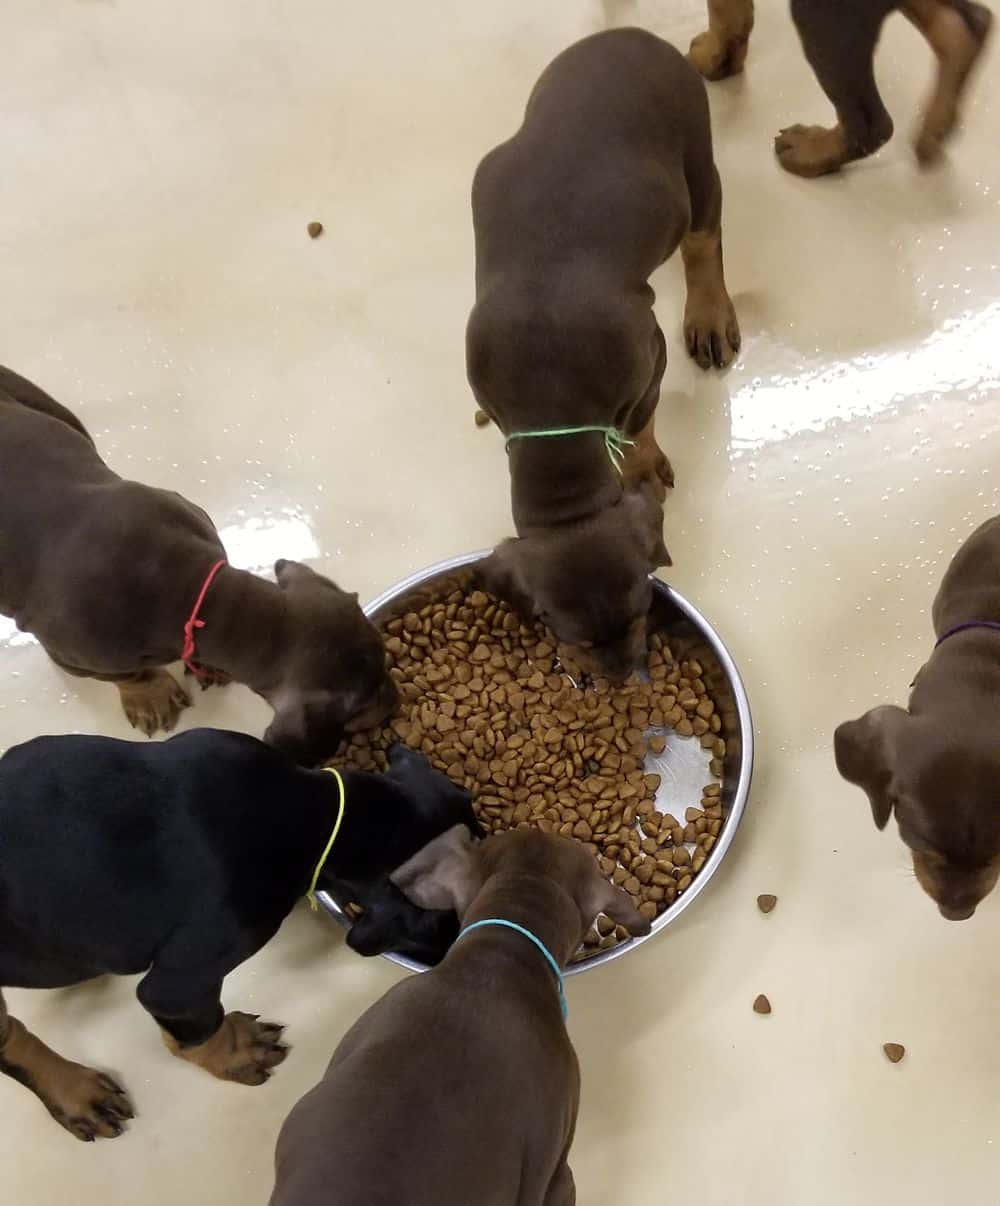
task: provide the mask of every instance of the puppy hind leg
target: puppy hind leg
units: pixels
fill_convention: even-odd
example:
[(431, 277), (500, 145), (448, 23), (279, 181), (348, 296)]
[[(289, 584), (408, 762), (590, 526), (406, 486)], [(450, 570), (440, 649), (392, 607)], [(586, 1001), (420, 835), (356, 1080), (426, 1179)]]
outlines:
[(707, 0), (709, 29), (693, 38), (689, 50), (689, 59), (701, 74), (709, 80), (719, 80), (743, 71), (748, 48), (749, 39), (754, 23), (754, 0)]
[(944, 144), (954, 131), (959, 119), (961, 101), (970, 75), (986, 44), (992, 23), (992, 14), (988, 9), (972, 0), (910, 0), (902, 6), (902, 12), (927, 40), (937, 58), (937, 77), (915, 141), (915, 151), (920, 164), (928, 165), (940, 159)]
[(874, 77), (874, 54), (885, 16), (894, 5), (885, 0), (843, 0), (842, 7), (818, 4), (813, 0), (792, 0), (792, 14), (807, 58), (822, 88), (834, 107), (839, 122), (833, 127), (795, 125), (781, 130), (775, 140), (775, 152), (782, 167), (791, 173), (810, 178), (837, 171), (843, 164), (871, 155), (893, 136), (893, 122), (881, 99)]
[(46, 1046), (17, 1019), (9, 1016), (3, 996), (0, 991), (0, 1071), (23, 1085), (34, 1093), (57, 1122), (78, 1139), (89, 1143), (98, 1138), (115, 1138), (123, 1132), (125, 1122), (134, 1117), (133, 1108), (124, 1090), (110, 1077), (95, 1070), (67, 1060)]

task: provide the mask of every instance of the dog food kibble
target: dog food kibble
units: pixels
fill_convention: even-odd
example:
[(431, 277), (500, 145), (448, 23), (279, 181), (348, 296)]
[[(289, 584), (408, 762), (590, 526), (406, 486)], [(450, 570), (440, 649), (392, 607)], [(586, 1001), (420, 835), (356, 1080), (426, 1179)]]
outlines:
[(883, 1045), (883, 1050), (888, 1059), (893, 1063), (897, 1063), (901, 1061), (905, 1054), (905, 1046), (895, 1043), (887, 1043)]
[[(400, 691), (400, 713), (379, 731), (354, 735), (338, 760), (351, 769), (385, 769), (387, 749), (397, 740), (425, 753), (435, 767), (474, 794), (476, 814), (488, 833), (524, 826), (575, 837), (597, 858), (603, 874), (631, 896), (642, 915), (652, 920), (687, 890), (711, 851), (725, 818), (719, 781), (709, 782), (684, 813), (684, 823), (655, 806), (661, 776), (643, 767), (648, 748), (659, 754), (666, 748), (665, 735), (648, 730), (672, 728), (680, 735), (684, 718), (701, 712), (718, 718), (718, 708), (708, 695), (701, 663), (678, 656), (659, 633), (651, 636), (647, 683), (635, 676), (619, 687), (597, 678), (590, 687), (582, 686), (571, 656), (540, 623), (525, 623), (505, 604), (479, 590), (456, 589), (383, 623), (390, 672)], [(588, 951), (609, 949), (627, 936), (601, 917), (584, 941)], [(711, 744), (700, 742), (720, 770), (726, 742), (713, 734)]]
[(310, 238), (315, 239), (323, 233), (324, 226), (319, 221), (310, 221), (307, 226), (307, 232)]
[(764, 1015), (768, 1015), (772, 1012), (769, 1000), (764, 994), (759, 994), (753, 1002), (753, 1011), (758, 1014)]
[(475, 422), (476, 426), (481, 428), (486, 426), (491, 422), (489, 415), (484, 411), (478, 408), (475, 413)]
[(770, 913), (774, 908), (777, 902), (777, 896), (770, 894), (762, 894), (757, 897), (757, 904), (760, 911), (765, 914)]

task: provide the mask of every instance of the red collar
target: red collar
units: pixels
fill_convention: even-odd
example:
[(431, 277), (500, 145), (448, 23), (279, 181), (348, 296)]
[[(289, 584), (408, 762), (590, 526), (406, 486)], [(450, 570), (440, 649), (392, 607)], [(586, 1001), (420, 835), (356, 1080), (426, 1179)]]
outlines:
[(208, 672), (193, 660), (195, 651), (195, 629), (205, 627), (205, 622), (198, 617), (210, 586), (218, 573), (227, 563), (226, 559), (221, 559), (213, 565), (205, 578), (190, 616), (184, 625), (184, 640), (181, 657), (187, 669), (199, 679), (205, 678)]

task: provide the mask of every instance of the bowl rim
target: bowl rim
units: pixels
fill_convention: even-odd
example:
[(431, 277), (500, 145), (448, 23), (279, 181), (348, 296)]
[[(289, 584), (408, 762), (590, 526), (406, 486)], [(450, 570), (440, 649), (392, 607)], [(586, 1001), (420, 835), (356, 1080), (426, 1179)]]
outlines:
[[(676, 921), (705, 889), (717, 871), (734, 840), (747, 806), (754, 765), (754, 736), (749, 699), (742, 677), (728, 648), (714, 627), (699, 610), (674, 588), (652, 574), (653, 589), (697, 628), (710, 646), (731, 686), (741, 731), (741, 750), (735, 790), (731, 807), (718, 840), (699, 875), (693, 881), (691, 887), (654, 921), (648, 934), (636, 937), (566, 967), (563, 974), (572, 976), (600, 967), (634, 950)], [(491, 554), (492, 549), (483, 549), (440, 561), (413, 573), (382, 592), (363, 607), (364, 614), (372, 619), (381, 608), (429, 581), (466, 568)], [(347, 929), (350, 923), (345, 913), (329, 893), (320, 890), (316, 895), (324, 910)], [(382, 957), (411, 972), (428, 971), (427, 966), (395, 953), (385, 952)]]

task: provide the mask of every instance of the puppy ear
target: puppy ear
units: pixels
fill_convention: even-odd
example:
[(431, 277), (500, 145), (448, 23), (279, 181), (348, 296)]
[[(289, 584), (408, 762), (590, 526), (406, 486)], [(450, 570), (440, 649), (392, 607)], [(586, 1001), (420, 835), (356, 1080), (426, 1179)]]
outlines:
[(463, 823), (447, 830), (425, 846), (410, 859), (391, 873), (390, 880), (413, 903), (424, 909), (442, 910), (453, 909), (461, 916), (468, 907), (480, 886), (477, 881), (475, 852), (470, 831)]
[(528, 551), (525, 541), (519, 538), (510, 538), (500, 543), (492, 553), (475, 567), (476, 574), (483, 586), (488, 592), (509, 602), (526, 617), (534, 615), (534, 602), (528, 587), (523, 568)]
[(629, 896), (622, 890), (616, 887), (603, 877), (595, 863), (577, 889), (576, 899), (585, 923), (589, 926), (599, 913), (603, 913), (616, 923), (623, 926), (634, 936), (641, 936), (650, 933), (651, 923), (636, 911)]
[(893, 803), (890, 789), (894, 773), (896, 747), (902, 726), (910, 720), (908, 712), (898, 706), (882, 706), (871, 710), (859, 719), (841, 724), (835, 731), (834, 745), (837, 768), (844, 779), (862, 788), (868, 796), (875, 824), (880, 831), (885, 828), (892, 813)]

